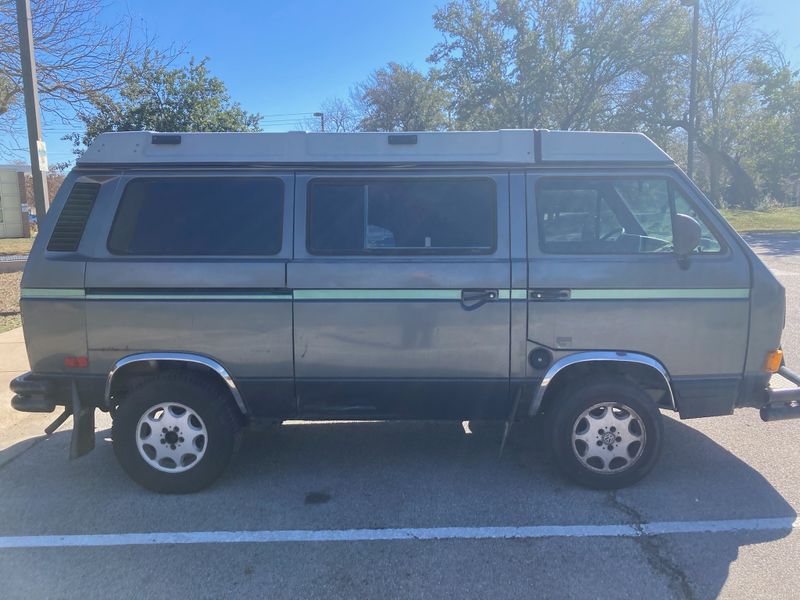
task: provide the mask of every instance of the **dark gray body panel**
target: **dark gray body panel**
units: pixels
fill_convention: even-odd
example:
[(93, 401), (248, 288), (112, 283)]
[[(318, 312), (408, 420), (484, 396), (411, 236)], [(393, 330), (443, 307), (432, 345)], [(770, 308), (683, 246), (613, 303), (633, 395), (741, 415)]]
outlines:
[[(307, 183), (318, 177), (335, 180), (342, 173), (316, 173), (298, 173), (294, 259), (288, 266), (287, 287), (294, 290), (295, 376), (301, 415), (325, 412), (382, 416), (409, 416), (408, 405), (413, 397), (426, 397), (428, 405), (447, 402), (447, 392), (440, 384), (443, 379), (462, 383), (456, 393), (465, 409), (455, 416), (469, 417), (469, 407), (489, 398), (504, 407), (508, 398), (510, 300), (497, 298), (474, 310), (467, 310), (460, 300), (461, 290), (510, 288), (508, 173), (480, 172), (480, 176), (493, 178), (497, 191), (497, 242), (494, 254), (477, 256), (393, 256), (321, 257), (308, 254), (305, 244)], [(324, 297), (327, 291), (353, 290), (346, 298), (322, 299), (303, 297), (302, 290), (314, 290)], [(382, 381), (396, 391), (396, 401), (388, 403), (374, 385)], [(397, 173), (349, 172), (345, 177), (396, 178)], [(435, 298), (435, 291), (453, 292), (451, 297)], [(362, 296), (358, 290), (369, 290), (381, 298)], [(420, 177), (420, 173), (408, 172), (403, 178)], [(442, 172), (436, 176), (451, 177), (454, 173)]]
[[(199, 354), (225, 367), (256, 417), (363, 418), (505, 418), (518, 391), (531, 397), (544, 373), (528, 364), (528, 352), (540, 346), (550, 348), (556, 360), (570, 354), (602, 350), (635, 352), (652, 357), (666, 368), (683, 417), (730, 412), (743, 394), (742, 381), (761, 378), (764, 356), (780, 344), (784, 291), (762, 263), (676, 168), (563, 168), (508, 169), (472, 167), (426, 169), (352, 168), (309, 170), (182, 168), (131, 170), (76, 171), (69, 176), (42, 227), (24, 275), (23, 287), (84, 290), (85, 299), (24, 299), (22, 304), (29, 355), (34, 372), (70, 374), (63, 365), (64, 356), (89, 356), (89, 375), (105, 378), (116, 362), (135, 353), (164, 352)], [(498, 189), (497, 248), (493, 254), (476, 256), (319, 257), (305, 250), (305, 185), (315, 177), (423, 177), (492, 177)], [(137, 176), (183, 176), (187, 174), (280, 177), (284, 183), (283, 244), (279, 255), (267, 258), (114, 257), (105, 246), (124, 182)], [(671, 178), (691, 197), (726, 246), (722, 255), (692, 257), (689, 269), (681, 269), (674, 256), (558, 256), (541, 253), (537, 239), (535, 184), (538, 177), (569, 174), (597, 176), (622, 173)], [(81, 177), (103, 183), (77, 253), (52, 253), (43, 249), (71, 185)], [(749, 290), (748, 297), (540, 301), (528, 300), (528, 291), (541, 288), (642, 290)], [(508, 294), (469, 311), (455, 294), (472, 289), (498, 289)], [(395, 292), (397, 297), (313, 297), (313, 293), (345, 290)], [(233, 291), (234, 298), (215, 298), (213, 294)]]
[[(105, 245), (121, 193), (105, 202), (99, 202), (95, 215), (101, 223), (93, 228), (85, 243), (92, 245), (91, 257), (87, 257), (85, 283), (86, 338), (90, 365), (93, 371), (107, 374), (122, 357), (143, 352), (173, 352), (198, 354), (212, 359), (222, 365), (234, 379), (239, 380), (251, 391), (246, 401), (253, 415), (272, 416), (275, 411), (285, 414), (287, 406), (294, 407), (292, 325), (292, 301), (286, 294), (286, 265), (292, 253), (293, 174), (271, 173), (265, 176), (281, 178), (284, 186), (283, 236), (281, 252), (276, 256), (265, 258), (226, 258), (136, 257), (112, 255)], [(153, 176), (153, 172), (143, 171), (121, 175), (118, 192), (132, 178)], [(213, 174), (254, 177), (253, 172), (221, 171)], [(185, 171), (157, 172), (159, 177), (187, 176)], [(238, 292), (217, 301), (213, 295), (232, 291)], [(259, 293), (263, 295), (248, 300), (248, 293)]]
[[(26, 347), (32, 372), (57, 373), (64, 370), (64, 356), (84, 356), (87, 352), (86, 338), (85, 303), (81, 300), (54, 299), (50, 300), (30, 300), (22, 298), (20, 303), (23, 319)], [(45, 250), (56, 222), (55, 218), (63, 208), (69, 191), (76, 182), (89, 179), (73, 172), (66, 177), (59, 191), (53, 199), (47, 217), (39, 222), (39, 229), (26, 264), (21, 283), (21, 288), (50, 288), (83, 289), (85, 270), (84, 243), (77, 253), (52, 253)]]
[(64, 371), (64, 358), (68, 356), (83, 356), (87, 355), (85, 304), (84, 300), (43, 300), (21, 299), (21, 310), (24, 317), (24, 334), (31, 370), (40, 373), (58, 373)]
[[(673, 172), (663, 170), (593, 169), (571, 171), (569, 177), (667, 177), (688, 196), (710, 224), (723, 245), (721, 254), (692, 255), (686, 268), (681, 267), (674, 255), (668, 253), (576, 256), (544, 253), (540, 247), (535, 209), (537, 181), (564, 173), (532, 173), (528, 175), (529, 247), (529, 278), (531, 288), (551, 290), (593, 290), (598, 298), (545, 301), (532, 300), (529, 304), (529, 337), (533, 342), (561, 351), (617, 350), (639, 353), (659, 359), (673, 380), (724, 379), (738, 381), (742, 377), (748, 344), (750, 304), (748, 291), (751, 285), (748, 257), (727, 229), (713, 217), (714, 211)], [(708, 414), (727, 414), (733, 410), (738, 395), (736, 389), (726, 394)], [(677, 298), (683, 290), (708, 292), (709, 298)], [(739, 290), (740, 298), (714, 297), (714, 290)], [(622, 297), (627, 291), (633, 298), (602, 299), (606, 289)], [(681, 386), (678, 382), (676, 403), (681, 411)], [(686, 393), (685, 401), (692, 404), (694, 394)], [(658, 298), (662, 291), (667, 298)]]

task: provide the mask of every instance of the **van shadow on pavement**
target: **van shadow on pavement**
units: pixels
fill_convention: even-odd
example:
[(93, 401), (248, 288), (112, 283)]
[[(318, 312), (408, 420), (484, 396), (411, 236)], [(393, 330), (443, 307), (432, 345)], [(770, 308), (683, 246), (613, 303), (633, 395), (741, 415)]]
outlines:
[[(665, 418), (665, 450), (655, 470), (638, 485), (615, 493), (580, 489), (557, 476), (540, 448), (535, 425), (516, 426), (504, 456), (498, 460), (500, 428), (488, 428), (467, 436), (457, 423), (393, 422), (315, 424), (296, 422), (245, 437), (242, 449), (226, 475), (209, 490), (189, 496), (163, 496), (143, 490), (128, 479), (117, 466), (105, 431), (98, 432), (96, 450), (78, 461), (68, 461), (69, 430), (44, 439), (0, 468), (0, 535), (19, 535), (161, 531), (247, 530), (595, 524), (796, 517), (794, 510), (758, 472), (703, 434), (671, 418)], [(741, 546), (778, 540), (791, 533), (790, 526), (784, 530), (673, 536), (635, 540), (656, 572), (666, 564), (680, 572), (702, 568), (702, 596), (717, 595)], [(691, 540), (678, 559), (670, 558), (672, 545)], [(600, 561), (593, 568), (606, 575), (614, 561)]]

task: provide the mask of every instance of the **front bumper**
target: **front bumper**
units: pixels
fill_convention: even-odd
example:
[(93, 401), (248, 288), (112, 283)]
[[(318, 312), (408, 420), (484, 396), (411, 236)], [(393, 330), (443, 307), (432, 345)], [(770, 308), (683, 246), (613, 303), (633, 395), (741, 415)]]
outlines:
[(11, 401), (12, 408), (22, 412), (51, 413), (59, 406), (63, 406), (64, 410), (45, 430), (46, 435), (51, 435), (72, 415), (73, 425), (70, 449), (70, 458), (77, 458), (94, 449), (95, 409), (98, 405), (97, 400), (103, 397), (101, 391), (104, 383), (102, 379), (86, 377), (71, 377), (63, 375), (40, 375), (28, 372), (11, 380), (10, 388), (14, 394)]
[(762, 406), (760, 410), (760, 415), (763, 421), (774, 421), (800, 418), (800, 375), (790, 370), (786, 367), (782, 365), (777, 373), (782, 376), (794, 384), (797, 387), (785, 389), (768, 388), (767, 393), (767, 403)]

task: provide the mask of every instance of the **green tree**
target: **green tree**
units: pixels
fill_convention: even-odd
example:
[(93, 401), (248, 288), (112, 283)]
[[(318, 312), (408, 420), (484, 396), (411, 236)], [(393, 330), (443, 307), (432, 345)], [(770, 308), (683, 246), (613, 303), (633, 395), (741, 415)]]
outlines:
[(112, 131), (187, 131), (192, 132), (259, 131), (260, 115), (246, 112), (237, 102), (232, 101), (223, 82), (210, 74), (207, 65), (208, 59), (197, 62), (192, 58), (187, 67), (170, 68), (161, 61), (159, 55), (148, 54), (140, 65), (132, 65), (124, 75), (118, 93), (97, 95), (91, 100), (93, 111), (78, 115), (87, 129), (83, 135), (75, 134), (72, 138), (77, 146), (86, 146), (100, 133)]
[(359, 128), (365, 131), (419, 131), (444, 129), (448, 126), (447, 109), (447, 95), (437, 83), (435, 72), (427, 76), (412, 67), (390, 62), (389, 64), (374, 71), (366, 81), (356, 86), (352, 94), (354, 103), (361, 116)]
[(772, 65), (758, 58), (748, 66), (756, 96), (757, 105), (745, 122), (743, 136), (747, 141), (749, 152), (743, 161), (748, 171), (756, 174), (756, 183), (761, 193), (781, 203), (799, 200), (797, 194), (800, 187), (800, 72), (793, 70), (784, 60)]
[(15, 89), (12, 81), (0, 73), (0, 117), (8, 111), (9, 107), (14, 100), (15, 96)]
[(444, 40), (435, 46), (429, 60), (441, 68), (442, 84), (452, 93), (453, 111), (457, 125), (462, 128), (537, 127), (559, 129), (631, 128), (655, 122), (650, 116), (674, 98), (672, 82), (663, 76), (676, 70), (688, 41), (685, 13), (676, 2), (669, 0), (597, 0), (581, 2), (577, 0), (455, 0), (438, 9), (434, 16), (435, 27), (443, 34)]
[(698, 113), (695, 125), (688, 122), (690, 12), (673, 0), (452, 0), (434, 13), (434, 23), (444, 40), (435, 46), (429, 60), (440, 68), (442, 86), (450, 92), (455, 126), (464, 129), (523, 128), (634, 130), (645, 132), (665, 147), (679, 148), (691, 126), (703, 160), (695, 175), (716, 205), (755, 206), (765, 189), (779, 199), (793, 168), (792, 117), (785, 101), (782, 112), (766, 99), (771, 90), (763, 77), (767, 77), (777, 94), (779, 74), (757, 76), (748, 66), (757, 61), (773, 65), (776, 52), (771, 40), (754, 28), (754, 12), (741, 0), (702, 0), (698, 74)]

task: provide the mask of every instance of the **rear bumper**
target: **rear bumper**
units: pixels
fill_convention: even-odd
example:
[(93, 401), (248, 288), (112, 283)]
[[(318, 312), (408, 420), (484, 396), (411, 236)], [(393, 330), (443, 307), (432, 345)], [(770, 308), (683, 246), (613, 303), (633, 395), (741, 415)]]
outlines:
[(43, 413), (54, 412), (56, 405), (53, 392), (53, 386), (51, 381), (47, 379), (38, 379), (32, 376), (32, 373), (28, 372), (13, 379), (10, 384), (10, 388), (15, 394), (11, 401), (12, 407), (16, 410), (23, 412), (32, 412)]
[(73, 417), (73, 425), (70, 449), (70, 458), (76, 458), (89, 452), (94, 446), (94, 409), (101, 405), (104, 395), (105, 378), (86, 376), (72, 377), (64, 375), (38, 374), (28, 372), (11, 380), (10, 388), (14, 394), (10, 403), (14, 409), (22, 412), (49, 413), (54, 411), (57, 406), (64, 406), (64, 411), (45, 430), (46, 434), (51, 435), (69, 416)]
[(58, 406), (70, 407), (73, 400), (73, 384), (77, 389), (83, 405), (103, 408), (105, 389), (105, 377), (85, 375), (73, 376), (62, 374), (44, 374), (27, 372), (12, 380), (9, 387), (15, 396), (12, 400), (12, 406), (17, 410), (25, 412), (52, 412)]
[(760, 415), (763, 421), (774, 421), (800, 418), (800, 375), (790, 370), (786, 367), (782, 366), (777, 373), (782, 376), (794, 384), (795, 388), (781, 389), (768, 388), (767, 393), (767, 403), (762, 406), (760, 410)]

